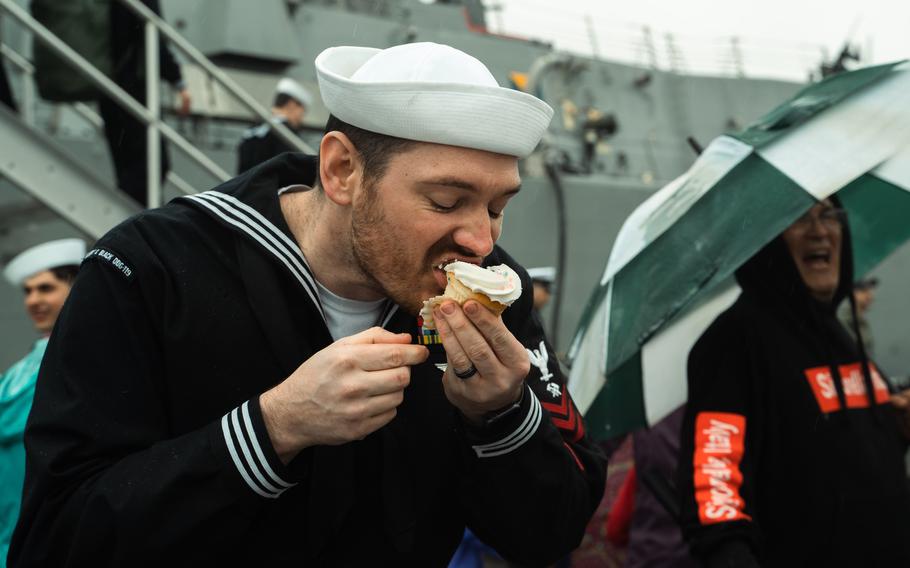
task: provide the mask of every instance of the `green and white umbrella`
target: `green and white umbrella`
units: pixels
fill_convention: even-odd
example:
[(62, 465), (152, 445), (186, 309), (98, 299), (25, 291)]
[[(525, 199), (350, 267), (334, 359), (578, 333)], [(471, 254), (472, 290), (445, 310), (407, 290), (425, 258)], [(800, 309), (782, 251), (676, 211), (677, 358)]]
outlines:
[(619, 232), (601, 280), (591, 298), (569, 351), (572, 367), (568, 386), (594, 437), (607, 438), (656, 422), (686, 400), (685, 368), (688, 351), (713, 318), (734, 301), (738, 293), (732, 278), (735, 270), (818, 201), (837, 192), (849, 215), (857, 275), (865, 274), (910, 237), (910, 66), (902, 62), (846, 72), (809, 86), (741, 132), (715, 138), (686, 173), (657, 192), (632, 213)]

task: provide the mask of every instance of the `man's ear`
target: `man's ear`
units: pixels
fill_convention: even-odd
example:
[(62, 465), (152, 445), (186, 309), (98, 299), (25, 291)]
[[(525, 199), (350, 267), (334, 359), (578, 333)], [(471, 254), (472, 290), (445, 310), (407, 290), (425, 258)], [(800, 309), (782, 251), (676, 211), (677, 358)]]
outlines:
[(320, 143), (319, 160), (319, 172), (321, 186), (326, 196), (332, 201), (340, 205), (349, 205), (352, 201), (354, 193), (360, 187), (362, 176), (362, 161), (358, 152), (349, 138), (343, 133), (336, 131), (331, 131), (324, 135)]

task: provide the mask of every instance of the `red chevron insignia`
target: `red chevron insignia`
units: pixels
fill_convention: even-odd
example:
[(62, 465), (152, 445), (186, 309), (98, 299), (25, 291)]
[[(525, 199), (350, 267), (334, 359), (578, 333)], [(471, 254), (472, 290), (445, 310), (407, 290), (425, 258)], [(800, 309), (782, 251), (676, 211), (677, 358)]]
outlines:
[(569, 396), (563, 396), (560, 404), (546, 403), (547, 402), (540, 403), (551, 413), (551, 420), (556, 427), (571, 433), (571, 438), (573, 442), (580, 440), (584, 435), (584, 426), (583, 421), (579, 419), (577, 412), (574, 406), (569, 400)]
[(562, 396), (560, 404), (549, 403), (547, 402), (540, 403), (552, 414), (566, 415), (568, 407), (568, 396)]

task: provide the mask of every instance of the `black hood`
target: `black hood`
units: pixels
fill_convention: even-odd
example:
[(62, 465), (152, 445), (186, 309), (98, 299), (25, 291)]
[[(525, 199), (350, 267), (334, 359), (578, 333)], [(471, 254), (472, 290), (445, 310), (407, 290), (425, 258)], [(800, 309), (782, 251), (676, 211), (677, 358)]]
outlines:
[[(849, 225), (849, 221), (845, 221), (842, 230), (839, 282), (833, 299), (828, 306), (815, 300), (803, 280), (782, 236), (778, 235), (736, 271), (735, 275), (738, 283), (746, 293), (754, 294), (775, 302), (783, 302), (791, 308), (801, 312), (806, 309), (824, 311), (833, 313), (842, 300), (852, 292), (853, 268), (852, 240)], [(829, 198), (835, 207), (841, 207), (841, 202), (835, 195)]]
[[(827, 353), (841, 409), (840, 415), (847, 419), (847, 406), (842, 379), (838, 369), (838, 353), (859, 356), (867, 393), (874, 393), (868, 356), (862, 344), (861, 335), (856, 316), (856, 309), (852, 294), (854, 277), (853, 270), (854, 262), (849, 220), (845, 220), (842, 227), (839, 281), (833, 299), (827, 303), (821, 302), (813, 297), (803, 280), (782, 236), (776, 237), (736, 271), (736, 278), (743, 290), (743, 297), (751, 296), (758, 299), (761, 304), (785, 317), (798, 329), (802, 330), (822, 350)], [(845, 298), (849, 298), (853, 315), (853, 331), (857, 341), (850, 337), (836, 316), (836, 308)], [(877, 405), (871, 403), (868, 409), (881, 426), (882, 422), (878, 416)], [(841, 201), (833, 195), (830, 199), (834, 207), (841, 207)]]

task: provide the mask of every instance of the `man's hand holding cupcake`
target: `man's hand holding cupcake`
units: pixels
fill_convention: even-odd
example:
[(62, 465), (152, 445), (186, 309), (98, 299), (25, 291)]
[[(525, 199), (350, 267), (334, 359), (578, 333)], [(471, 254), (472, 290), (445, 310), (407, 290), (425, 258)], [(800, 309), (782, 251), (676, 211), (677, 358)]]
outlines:
[(448, 365), (443, 377), (443, 385), (448, 398), (471, 423), (481, 424), (484, 416), (508, 406), (520, 400), (525, 379), (531, 369), (527, 351), (508, 329), (500, 318), (501, 312), (521, 295), (521, 285), (517, 274), (505, 265), (486, 269), (463, 262), (454, 262), (445, 267), (449, 283), (444, 294), (428, 300), (423, 313), (425, 327), (428, 323), (437, 329), (447, 354)]

